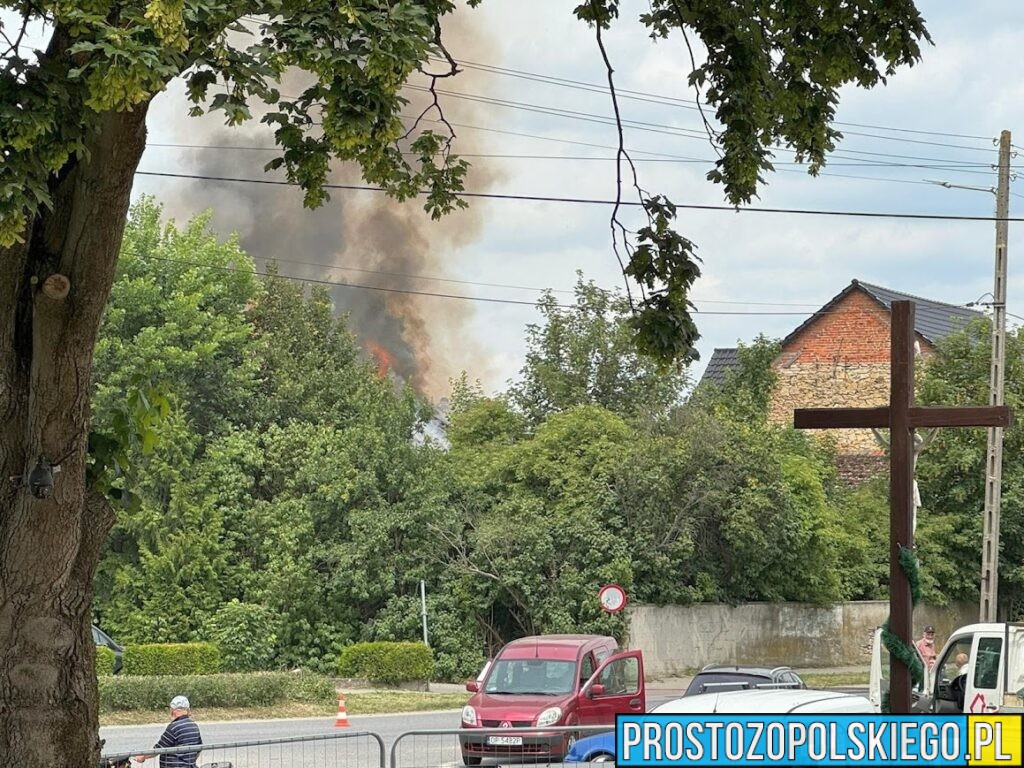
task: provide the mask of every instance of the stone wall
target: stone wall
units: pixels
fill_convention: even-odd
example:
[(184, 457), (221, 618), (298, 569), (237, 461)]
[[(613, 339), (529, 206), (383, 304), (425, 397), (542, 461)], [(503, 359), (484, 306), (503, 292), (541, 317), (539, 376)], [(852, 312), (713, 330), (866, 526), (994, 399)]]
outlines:
[[(887, 405), (889, 400), (890, 312), (860, 290), (852, 292), (822, 314), (787, 342), (773, 364), (779, 379), (772, 398), (769, 418), (775, 423), (792, 425), (794, 409), (812, 407), (870, 407)], [(883, 455), (870, 430), (826, 430), (815, 434), (834, 443), (839, 454), (870, 457)], [(918, 336), (923, 355), (932, 352), (931, 344)]]
[[(793, 411), (798, 408), (817, 407), (867, 407), (887, 405), (889, 398), (889, 364), (860, 364), (837, 362), (801, 364), (777, 368), (778, 379), (771, 402), (769, 418), (775, 423), (793, 425)], [(835, 444), (838, 454), (878, 455), (882, 453), (870, 430), (863, 429), (815, 430), (816, 435)]]
[[(873, 631), (885, 621), (889, 607), (887, 601), (867, 601), (840, 604), (829, 607), (789, 603), (751, 603), (734, 606), (718, 604), (698, 604), (687, 606), (635, 606), (630, 609), (630, 647), (644, 651), (646, 676), (651, 679), (680, 675), (712, 663), (746, 663), (791, 666), (797, 668), (867, 666), (870, 662), (870, 644)], [(937, 646), (941, 646), (952, 631), (960, 626), (977, 621), (977, 604), (960, 604), (944, 608), (919, 607), (915, 610), (914, 625), (916, 638), (926, 624), (935, 625)]]

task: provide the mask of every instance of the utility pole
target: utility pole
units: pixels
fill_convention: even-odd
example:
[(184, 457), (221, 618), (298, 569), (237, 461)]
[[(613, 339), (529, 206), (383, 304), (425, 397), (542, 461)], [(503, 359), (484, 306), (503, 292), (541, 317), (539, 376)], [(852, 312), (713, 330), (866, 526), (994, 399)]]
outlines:
[[(1011, 134), (1005, 130), (1001, 132), (999, 144), (998, 183), (996, 194), (996, 206), (995, 271), (993, 296), (992, 347), (990, 381), (990, 406), (1000, 406), (1004, 404), (1006, 299), (1009, 198)], [(997, 622), (998, 590), (998, 575), (1003, 437), (1003, 427), (990, 427), (988, 433), (988, 440), (982, 557), (980, 622)]]
[(425, 581), (420, 579), (421, 612), (422, 622), (423, 641), (424, 645), (429, 646), (427, 623), (427, 612), (425, 590)]

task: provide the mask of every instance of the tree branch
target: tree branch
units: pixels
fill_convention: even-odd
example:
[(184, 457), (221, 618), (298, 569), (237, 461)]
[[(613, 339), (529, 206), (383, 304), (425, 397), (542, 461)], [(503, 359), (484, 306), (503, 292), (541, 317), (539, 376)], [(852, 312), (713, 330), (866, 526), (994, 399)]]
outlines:
[[(619, 250), (618, 235), (620, 229), (626, 254), (631, 257), (628, 235), (628, 231), (618, 217), (622, 201), (622, 161), (627, 160), (632, 173), (634, 187), (637, 191), (641, 203), (643, 203), (643, 193), (639, 186), (635, 165), (625, 148), (624, 132), (614, 79), (614, 69), (610, 61), (602, 36), (602, 25), (596, 0), (590, 0), (595, 13), (596, 41), (605, 65), (616, 125), (618, 142), (616, 157), (616, 197), (610, 220), (613, 250), (623, 275), (627, 296), (631, 310), (636, 310), (626, 270), (626, 265)], [(644, 296), (644, 287), (640, 285), (641, 295)]]
[[(721, 135), (711, 125), (704, 111), (699, 86), (694, 82), (695, 102), (709, 138), (709, 142), (720, 159), (723, 157), (717, 141)], [(679, 28), (688, 51), (691, 64), (691, 72), (695, 72), (697, 68), (693, 49), (686, 31), (686, 27), (682, 10), (677, 0), (671, 0), (679, 21)]]
[(404, 140), (414, 133), (421, 122), (432, 110), (436, 110), (439, 117), (438, 122), (444, 125), (448, 132), (448, 137), (445, 142), (443, 153), (446, 162), (450, 154), (450, 148), (456, 136), (455, 130), (446, 117), (440, 103), (436, 87), (438, 79), (453, 77), (457, 75), (460, 71), (455, 60), (444, 44), (442, 38), (442, 32), (439, 19), (434, 22), (434, 41), (448, 65), (448, 71), (439, 73), (429, 73), (420, 68), (420, 72), (430, 77), (431, 81), (428, 90), (432, 98), (431, 102), (420, 114), (409, 129), (398, 141)]
[(7, 59), (13, 54), (13, 57), (19, 57), (19, 52), (20, 46), (25, 36), (30, 18), (29, 11), (30, 5), (24, 9), (20, 31), (14, 41), (0, 28), (0, 33), (7, 42), (9, 46), (7, 50), (0, 56), (0, 60)]

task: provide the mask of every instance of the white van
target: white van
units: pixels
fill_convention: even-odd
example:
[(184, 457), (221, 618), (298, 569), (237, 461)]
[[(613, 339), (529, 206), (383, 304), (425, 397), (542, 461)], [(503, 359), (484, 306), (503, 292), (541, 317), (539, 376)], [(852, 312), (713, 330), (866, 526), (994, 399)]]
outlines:
[[(926, 676), (924, 684), (914, 691), (914, 711), (941, 714), (967, 713), (972, 714), (1023, 712), (1021, 694), (1024, 687), (1024, 623), (980, 623), (964, 626), (954, 631), (936, 658), (936, 663)], [(869, 699), (880, 706), (881, 696), (888, 688), (888, 655), (881, 643), (881, 631), (876, 630), (873, 646)]]
[(752, 714), (875, 714), (880, 710), (867, 698), (860, 695), (828, 691), (800, 689), (755, 689), (703, 694), (681, 698), (663, 704), (652, 710), (652, 714), (692, 714), (705, 713)]

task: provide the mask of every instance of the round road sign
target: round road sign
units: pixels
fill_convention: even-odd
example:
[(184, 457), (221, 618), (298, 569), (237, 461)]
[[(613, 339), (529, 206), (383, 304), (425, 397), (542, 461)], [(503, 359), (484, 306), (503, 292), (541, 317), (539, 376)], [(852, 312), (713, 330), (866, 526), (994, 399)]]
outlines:
[(622, 610), (626, 606), (628, 599), (625, 590), (619, 586), (614, 584), (610, 584), (603, 587), (599, 592), (599, 601), (603, 610), (609, 613), (616, 613)]

